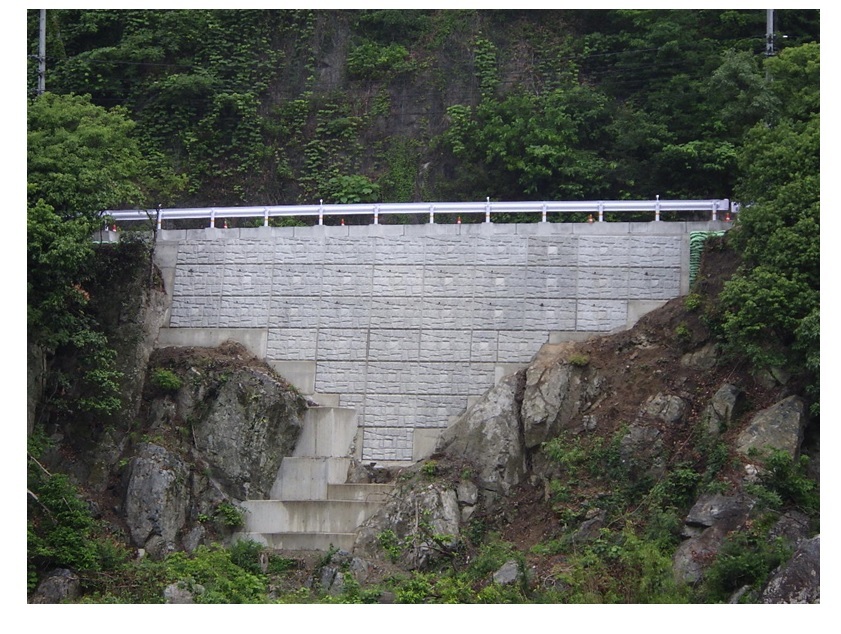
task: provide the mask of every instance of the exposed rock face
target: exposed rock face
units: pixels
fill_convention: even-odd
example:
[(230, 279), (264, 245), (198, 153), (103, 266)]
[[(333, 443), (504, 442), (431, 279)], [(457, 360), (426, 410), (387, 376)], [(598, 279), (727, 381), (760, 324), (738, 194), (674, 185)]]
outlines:
[(43, 579), (30, 599), (30, 603), (41, 604), (56, 604), (64, 602), (62, 601), (72, 602), (79, 598), (81, 589), (80, 579), (78, 575), (68, 569), (60, 568), (51, 572)]
[(743, 405), (745, 400), (743, 390), (726, 382), (718, 390), (704, 410), (701, 419), (705, 432), (711, 435), (717, 435), (729, 427)]
[(578, 428), (585, 424), (580, 415), (598, 396), (601, 382), (598, 377), (593, 377), (585, 364), (572, 364), (567, 359), (574, 349), (574, 343), (545, 345), (532, 364), (527, 368), (522, 406), (523, 438), (526, 448), (531, 449), (556, 436), (563, 430)]
[(646, 474), (656, 477), (662, 475), (665, 465), (663, 454), (663, 443), (660, 430), (639, 420), (630, 426), (627, 433), (620, 441), (620, 456), (622, 461), (628, 468), (631, 477), (636, 478)]
[(303, 411), (296, 399), (286, 390), (280, 390), (276, 381), (269, 376), (252, 369), (234, 371), (220, 388), (216, 397), (212, 399), (206, 413), (193, 427), (195, 446), (209, 465), (213, 476), (228, 494), (239, 499), (266, 498), (271, 489), (283, 457), (291, 454), (301, 430)]
[(794, 459), (798, 456), (807, 420), (806, 408), (802, 399), (796, 396), (791, 396), (762, 411), (758, 412), (751, 420), (748, 426), (738, 437), (736, 441), (736, 450), (745, 455), (752, 449), (761, 451), (774, 449), (784, 451)]
[(167, 550), (174, 551), (178, 534), (186, 522), (189, 488), (189, 471), (179, 458), (161, 446), (145, 443), (138, 447), (137, 453), (130, 463), (125, 502), (125, 513), (132, 540), (136, 545), (145, 547), (149, 539), (156, 535), (162, 539)]
[(760, 599), (761, 603), (770, 604), (811, 604), (820, 603), (820, 535), (811, 539), (803, 541), (788, 562), (775, 572), (763, 591)]
[(504, 378), (481, 399), (471, 407), (449, 428), (443, 433), (435, 451), (455, 460), (465, 460), (477, 466), (477, 483), (479, 487), (493, 493), (505, 495), (522, 480), (526, 472), (525, 454), (521, 434), (519, 417), (518, 396), (524, 378), (524, 372), (518, 372)]
[(676, 423), (682, 419), (686, 410), (686, 402), (678, 396), (659, 393), (649, 399), (644, 403), (641, 414), (652, 418), (660, 420), (668, 424), (672, 424)]
[[(460, 540), (460, 511), (457, 495), (454, 489), (445, 482), (438, 481), (426, 484), (421, 481), (399, 490), (382, 509), (359, 529), (353, 551), (357, 555), (374, 559), (383, 559), (386, 555), (379, 536), (389, 531), (394, 534), (396, 550), (391, 554), (397, 563), (409, 568), (423, 568), (456, 547)], [(442, 536), (448, 536), (446, 544), (438, 540)]]
[[(157, 351), (152, 361), (156, 366), (165, 363), (180, 372), (182, 387), (170, 392), (152, 391), (145, 405), (146, 436), (157, 441), (142, 443), (133, 448), (124, 477), (125, 493), (123, 508), (132, 542), (157, 559), (181, 547), (191, 552), (208, 537), (207, 529), (199, 521), (214, 518), (223, 501), (236, 506), (237, 500), (266, 497), (273, 484), (283, 457), (291, 454), (300, 433), (306, 401), (259, 364), (244, 358), (244, 348), (226, 344), (217, 350), (179, 350)], [(232, 528), (222, 517), (215, 527), (224, 533)]]
[(727, 496), (716, 494), (701, 495), (686, 517), (683, 535), (689, 538), (680, 544), (673, 558), (673, 570), (676, 581), (683, 583), (696, 584), (702, 579), (707, 566), (711, 563), (728, 533), (742, 526), (748, 518), (753, 506), (752, 500), (743, 496)]
[(712, 369), (716, 364), (720, 355), (720, 346), (714, 343), (710, 343), (695, 351), (685, 354), (681, 359), (681, 365), (688, 368), (704, 371)]

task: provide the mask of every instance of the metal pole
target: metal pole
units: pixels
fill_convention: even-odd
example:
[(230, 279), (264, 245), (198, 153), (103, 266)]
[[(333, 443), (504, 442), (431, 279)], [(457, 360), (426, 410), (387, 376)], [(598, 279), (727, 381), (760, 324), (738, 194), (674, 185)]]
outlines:
[(46, 53), (46, 9), (40, 9), (39, 41), (39, 59), (37, 93), (39, 96), (45, 92)]
[(774, 9), (766, 9), (766, 56), (773, 56), (775, 52), (774, 47)]

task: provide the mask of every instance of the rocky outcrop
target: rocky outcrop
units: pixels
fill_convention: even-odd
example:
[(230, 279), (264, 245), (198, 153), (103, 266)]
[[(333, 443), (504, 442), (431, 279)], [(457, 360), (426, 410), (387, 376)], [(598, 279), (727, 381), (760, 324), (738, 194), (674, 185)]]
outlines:
[(687, 538), (678, 546), (673, 559), (673, 570), (676, 581), (680, 583), (697, 584), (703, 577), (706, 569), (714, 559), (728, 533), (741, 527), (747, 520), (754, 505), (752, 500), (742, 495), (728, 496), (717, 494), (704, 494), (699, 498), (686, 517), (682, 536)]
[(701, 425), (706, 433), (714, 436), (719, 434), (729, 427), (744, 405), (745, 398), (743, 390), (726, 382), (717, 391), (703, 411), (701, 417)]
[(820, 535), (802, 542), (788, 562), (774, 573), (761, 594), (760, 602), (766, 604), (811, 604), (820, 603)]
[(300, 433), (306, 401), (266, 367), (255, 361), (241, 346), (228, 344), (217, 349), (169, 349), (155, 352), (152, 359), (152, 376), (163, 367), (170, 373), (170, 384), (163, 388), (152, 380), (146, 389), (146, 400), (141, 413), (145, 418), (144, 436), (147, 440), (129, 448), (123, 475), (123, 513), (132, 542), (151, 556), (159, 558), (175, 550), (193, 551), (214, 532), (224, 538), (236, 526), (237, 502), (246, 499), (264, 498), (268, 496), (284, 457), (291, 455)]
[[(274, 378), (253, 369), (234, 370), (219, 388), (201, 417), (191, 426), (195, 449), (209, 466), (213, 477), (230, 496), (240, 499), (267, 498), (276, 477), (283, 457), (291, 454), (301, 431), (303, 408), (298, 397), (286, 389), (282, 389)], [(182, 417), (189, 418), (192, 412), (182, 412)]]
[(66, 602), (74, 602), (81, 595), (81, 582), (79, 576), (71, 570), (63, 568), (58, 568), (49, 573), (39, 584), (28, 602), (36, 604), (56, 604)]
[(805, 404), (799, 396), (791, 396), (755, 414), (745, 430), (741, 432), (736, 440), (736, 451), (746, 455), (753, 450), (761, 452), (772, 450), (778, 450), (783, 451), (793, 458), (798, 457), (807, 421), (807, 414)]
[(189, 500), (189, 470), (178, 457), (163, 447), (145, 443), (139, 446), (136, 455), (129, 464), (125, 503), (125, 515), (133, 543), (145, 548), (150, 540), (156, 536), (151, 549), (159, 556), (177, 549), (177, 536), (186, 523)]
[(519, 397), (524, 379), (524, 372), (518, 372), (504, 378), (471, 407), (450, 427), (443, 434), (437, 445), (435, 453), (456, 461), (466, 461), (477, 466), (476, 480), (479, 487), (492, 495), (505, 495), (515, 486), (520, 483), (526, 472), (526, 462), (519, 417)]
[(457, 549), (461, 540), (460, 527), (461, 514), (457, 494), (452, 485), (442, 480), (427, 483), (421, 478), (399, 488), (381, 510), (367, 521), (358, 531), (353, 550), (354, 554), (373, 559), (391, 558), (392, 562), (410, 569), (421, 569), (442, 558), (446, 558)]
[(601, 381), (587, 366), (587, 359), (576, 354), (573, 342), (558, 344), (546, 344), (526, 371), (526, 377), (522, 403), (523, 440), (526, 448), (531, 449), (556, 436), (564, 430), (581, 428), (586, 424), (580, 415), (599, 397)]

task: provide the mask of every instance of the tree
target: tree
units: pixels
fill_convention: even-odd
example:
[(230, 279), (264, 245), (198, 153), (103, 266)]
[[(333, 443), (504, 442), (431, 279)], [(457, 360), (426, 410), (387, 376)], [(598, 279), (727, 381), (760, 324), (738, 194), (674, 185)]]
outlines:
[[(121, 109), (106, 110), (92, 104), (88, 97), (45, 93), (29, 103), (27, 140), (28, 180), (27, 227), (27, 322), (29, 339), (52, 356), (61, 349), (73, 349), (79, 366), (76, 407), (87, 410), (111, 412), (119, 406), (112, 350), (86, 308), (91, 297), (85, 287), (90, 274), (94, 249), (92, 236), (102, 223), (100, 211), (134, 205), (142, 199), (141, 183), (145, 162), (135, 139), (131, 135), (134, 126)], [(62, 391), (70, 391), (67, 377), (59, 377)]]
[(720, 298), (724, 313), (723, 325), (725, 341), (735, 351), (745, 355), (758, 367), (787, 367), (804, 378), (816, 403), (818, 399), (820, 276), (820, 184), (819, 48), (814, 43), (783, 50), (778, 57), (768, 60), (773, 92), (779, 97), (778, 106), (765, 121), (748, 130), (740, 154), (741, 179), (738, 184), (738, 197), (746, 204), (730, 237), (730, 241), (743, 255), (743, 264), (738, 274), (726, 284)]

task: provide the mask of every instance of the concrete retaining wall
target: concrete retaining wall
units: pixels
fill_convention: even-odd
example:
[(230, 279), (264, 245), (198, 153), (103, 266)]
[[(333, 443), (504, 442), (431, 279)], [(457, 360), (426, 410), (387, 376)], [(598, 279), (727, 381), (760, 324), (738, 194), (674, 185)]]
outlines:
[(725, 222), (655, 222), (647, 223), (318, 226), (297, 228), (214, 229), (159, 232), (157, 257), (172, 298), (169, 328), (162, 331), (159, 345), (216, 345), (229, 338), (242, 342), (302, 390), (328, 405), (356, 408), (361, 432), (356, 450), (362, 459), (381, 462), (419, 459), (454, 417), (504, 375), (528, 362), (543, 343), (582, 338), (632, 326), (640, 316), (689, 290), (689, 231), (726, 229)]

